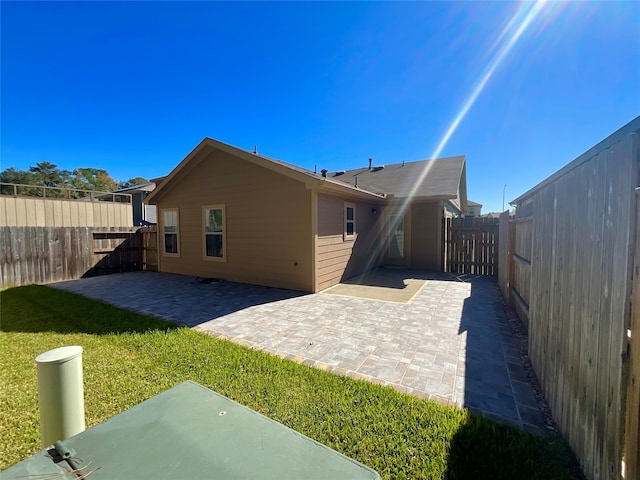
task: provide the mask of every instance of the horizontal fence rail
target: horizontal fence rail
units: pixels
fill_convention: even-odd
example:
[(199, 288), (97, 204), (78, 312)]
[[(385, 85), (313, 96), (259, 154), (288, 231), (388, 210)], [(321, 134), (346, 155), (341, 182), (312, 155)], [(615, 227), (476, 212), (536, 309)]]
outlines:
[(64, 187), (34, 186), (34, 185), (17, 184), (0, 182), (0, 195), (33, 197), (41, 198), (74, 200), (85, 201), (99, 201), (121, 203), (132, 203), (132, 195), (123, 193), (106, 192), (76, 189)]

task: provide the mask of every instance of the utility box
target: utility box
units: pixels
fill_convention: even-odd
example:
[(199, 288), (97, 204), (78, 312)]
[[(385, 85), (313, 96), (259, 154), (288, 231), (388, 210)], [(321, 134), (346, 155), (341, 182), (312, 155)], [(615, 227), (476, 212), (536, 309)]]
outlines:
[(74, 469), (80, 476), (90, 474), (92, 480), (121, 478), (152, 479), (220, 478), (231, 479), (380, 479), (375, 471), (297, 432), (198, 384), (188, 381), (166, 391), (94, 427), (42, 451), (2, 472), (2, 480), (30, 478), (35, 475), (70, 474)]

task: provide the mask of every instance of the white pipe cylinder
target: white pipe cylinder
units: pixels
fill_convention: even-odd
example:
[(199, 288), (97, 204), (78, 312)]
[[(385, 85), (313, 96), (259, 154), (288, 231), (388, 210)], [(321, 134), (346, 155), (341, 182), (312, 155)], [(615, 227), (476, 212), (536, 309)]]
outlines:
[(36, 357), (39, 396), (41, 447), (45, 448), (52, 445), (57, 441), (66, 439), (85, 430), (84, 394), (83, 389), (82, 360), (82, 346), (67, 346), (45, 352)]

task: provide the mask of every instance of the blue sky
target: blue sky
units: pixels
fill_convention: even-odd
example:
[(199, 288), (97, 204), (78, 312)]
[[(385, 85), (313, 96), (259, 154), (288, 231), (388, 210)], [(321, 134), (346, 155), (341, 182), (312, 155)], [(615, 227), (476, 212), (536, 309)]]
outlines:
[(509, 2), (278, 3), (218, 2), (1, 2), (1, 168), (24, 168), (46, 159), (62, 168), (93, 167), (106, 169), (118, 181), (137, 176), (150, 177), (165, 175), (206, 136), (246, 149), (311, 169), (348, 169), (366, 165), (370, 156), (379, 165), (450, 155), (466, 154), (469, 198), (484, 204), (483, 212), (502, 210), (503, 185), (510, 201), (640, 114), (640, 2), (585, 2), (536, 4)]

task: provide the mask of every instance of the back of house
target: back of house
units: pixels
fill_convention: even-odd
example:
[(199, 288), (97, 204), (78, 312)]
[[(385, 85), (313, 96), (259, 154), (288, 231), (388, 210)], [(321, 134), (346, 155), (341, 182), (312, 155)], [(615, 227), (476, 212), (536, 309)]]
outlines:
[(211, 139), (206, 137), (145, 199), (145, 203), (157, 205), (160, 255), (159, 271), (313, 292), (317, 292), (383, 264), (440, 271), (442, 265), (442, 219), (446, 216), (457, 216), (466, 210), (466, 160), (463, 156), (390, 165), (383, 167), (370, 165), (364, 169), (319, 174)]

